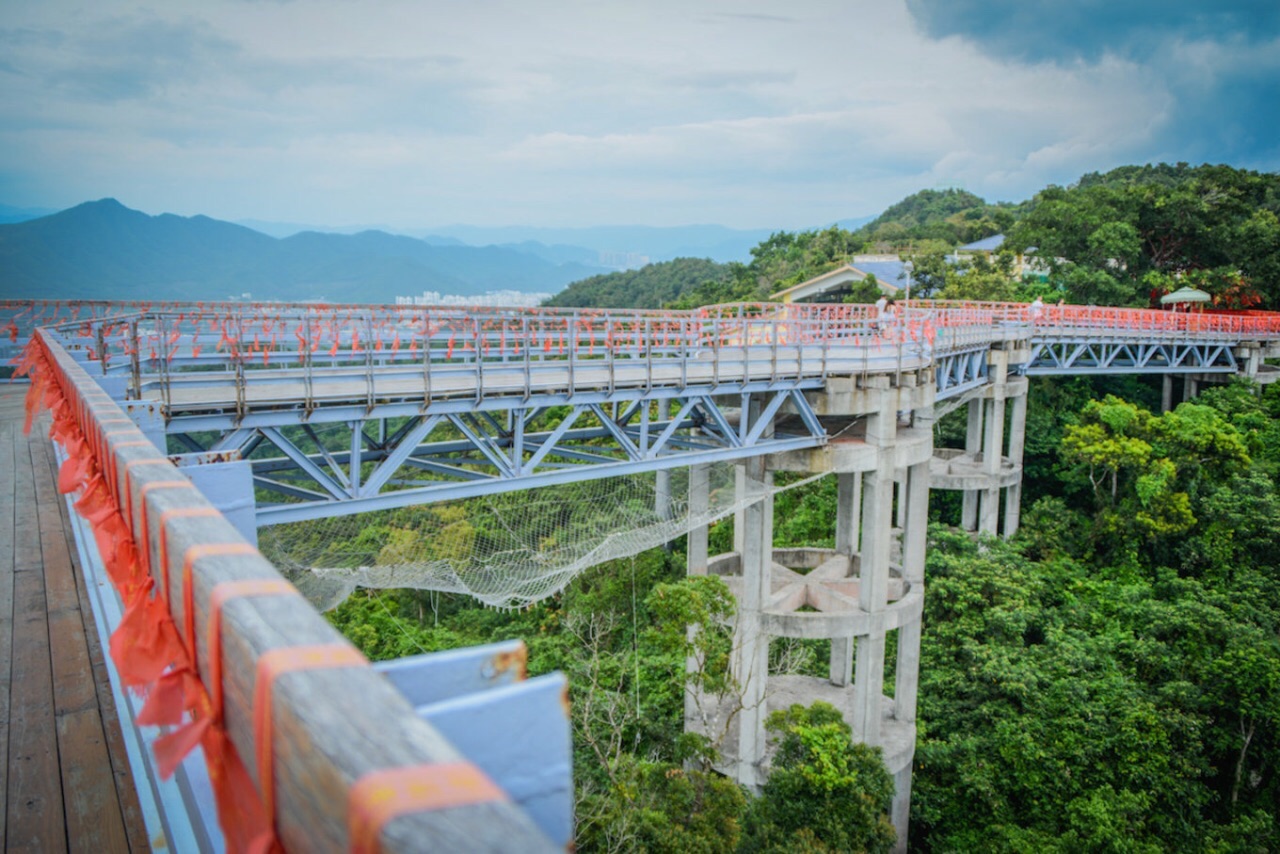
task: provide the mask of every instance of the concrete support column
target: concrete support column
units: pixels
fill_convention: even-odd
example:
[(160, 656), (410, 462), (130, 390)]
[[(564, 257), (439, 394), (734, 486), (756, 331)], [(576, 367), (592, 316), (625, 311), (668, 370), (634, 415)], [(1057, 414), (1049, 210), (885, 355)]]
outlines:
[(1184, 374), (1183, 379), (1183, 391), (1182, 402), (1190, 401), (1198, 393), (1198, 384), (1196, 379), (1190, 374)]
[(926, 461), (910, 466), (907, 470), (907, 510), (903, 534), (903, 547), (902, 570), (904, 580), (910, 584), (923, 583), (927, 542), (930, 464)]
[[(836, 551), (851, 557), (858, 552), (861, 514), (862, 480), (861, 475), (850, 473), (837, 473)], [(855, 638), (851, 637), (832, 638), (829, 666), (829, 678), (832, 684), (840, 686), (852, 684), (856, 645)]]
[[(706, 575), (708, 571), (708, 526), (703, 525), (690, 530), (687, 537), (687, 575), (692, 576)], [(692, 517), (705, 513), (709, 503), (709, 465), (702, 464), (690, 466), (688, 490), (689, 511)], [(687, 731), (698, 716), (698, 700), (693, 691), (689, 690), (686, 683), (684, 694), (685, 726)], [(692, 674), (697, 671), (698, 663), (695, 657), (691, 656), (686, 659), (686, 673)], [(687, 630), (690, 641), (699, 629), (698, 625), (690, 625)]]
[[(689, 514), (694, 517), (705, 514), (708, 508), (710, 489), (710, 467), (705, 464), (691, 466), (689, 472)], [(687, 575), (707, 575), (709, 527), (705, 524), (690, 530), (687, 539)]]
[[(912, 590), (923, 589), (928, 516), (929, 476), (928, 463), (911, 466), (909, 476), (907, 524), (904, 533), (903, 578)], [(895, 677), (895, 716), (899, 721), (914, 722), (916, 718), (916, 706), (918, 693), (921, 626), (920, 621), (908, 621), (899, 628), (897, 658)]]
[[(968, 456), (973, 458), (982, 451), (983, 400), (974, 398), (968, 402), (968, 419), (966, 435), (965, 451)], [(965, 490), (963, 494), (961, 527), (967, 531), (977, 531), (978, 513), (978, 492), (974, 490)]]
[(735, 466), (735, 485), (736, 507), (734, 512), (733, 543), (733, 550), (741, 555), (744, 549), (744, 534), (746, 526), (746, 512), (742, 502), (743, 498), (747, 493), (748, 488), (744, 466)]
[[(986, 401), (986, 426), (983, 453), (983, 468), (993, 479), (998, 477), (1003, 454), (1004, 410), (1004, 400), (997, 389), (995, 398)], [(980, 492), (980, 509), (978, 531), (994, 535), (998, 530), (1000, 487), (992, 486)]]
[(737, 778), (739, 783), (755, 790), (764, 782), (760, 769), (765, 751), (766, 686), (768, 673), (769, 637), (762, 631), (762, 613), (770, 592), (772, 557), (772, 496), (768, 492), (773, 475), (765, 470), (765, 457), (748, 458), (743, 468), (745, 493), (739, 493), (740, 499), (750, 494), (762, 494), (762, 498), (744, 507), (741, 542), (742, 594), (737, 604), (731, 661), (732, 671), (741, 692), (742, 706), (739, 715)]
[[(1008, 353), (994, 349), (989, 355), (992, 385), (992, 397), (985, 402), (985, 433), (983, 447), (983, 467), (994, 483), (999, 475), (1004, 449), (1004, 405), (1006, 390), (1008, 363)], [(993, 485), (981, 492), (978, 531), (994, 535), (998, 532), (1000, 491), (999, 486)]]
[(1241, 352), (1244, 370), (1243, 375), (1248, 378), (1256, 380), (1260, 366), (1263, 362), (1261, 349), (1255, 347), (1251, 347)]
[(894, 848), (894, 852), (907, 852), (908, 846), (909, 815), (912, 781), (912, 769), (910, 765), (894, 774), (895, 794), (891, 806), (891, 813), (890, 818), (897, 832), (897, 838)]
[(1173, 399), (1173, 375), (1167, 373), (1162, 375), (1162, 386), (1161, 413), (1170, 412), (1173, 407), (1172, 403)]
[[(1028, 396), (1024, 393), (1013, 398), (1009, 429), (1009, 445), (1008, 458), (1017, 467), (1021, 467), (1025, 448), (1025, 434), (1028, 400)], [(1017, 481), (1006, 488), (1003, 536), (1010, 539), (1017, 532), (1020, 522), (1021, 473)]]
[(847, 555), (857, 554), (860, 546), (859, 540), (861, 512), (862, 486), (861, 477), (853, 473), (837, 473), (837, 510), (835, 542), (836, 550)]
[(907, 512), (907, 474), (905, 470), (899, 470), (895, 476), (895, 526), (900, 529), (905, 528)]
[[(893, 396), (887, 389), (881, 392), (880, 410), (867, 418), (866, 442), (878, 448), (876, 468), (863, 473), (862, 533), (861, 537), (859, 607), (872, 614), (883, 611), (887, 603), (892, 531), (892, 497), (895, 473), (892, 449), (896, 433), (896, 413)], [(885, 641), (884, 628), (876, 628), (857, 644), (853, 716), (853, 737), (873, 746), (881, 743)]]
[[(902, 576), (910, 591), (923, 593), (927, 542), (930, 467), (927, 461), (909, 467), (907, 473), (906, 517), (903, 532)], [(894, 717), (901, 723), (915, 724), (918, 694), (922, 625), (919, 619), (906, 619), (899, 628), (895, 678)], [(911, 792), (912, 762), (908, 763), (895, 773), (895, 790), (890, 817), (897, 832), (896, 852), (907, 851)], [(930, 427), (933, 419), (931, 409), (916, 412), (916, 427)]]

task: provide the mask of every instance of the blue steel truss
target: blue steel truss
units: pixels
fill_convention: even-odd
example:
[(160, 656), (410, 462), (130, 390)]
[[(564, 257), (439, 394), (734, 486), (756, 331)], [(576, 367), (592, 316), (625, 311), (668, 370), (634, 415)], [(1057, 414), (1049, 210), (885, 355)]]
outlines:
[[(539, 404), (486, 410), (431, 412), (398, 417), (362, 418), (345, 423), (336, 442), (331, 428), (322, 437), (313, 423), (293, 421), (291, 426), (241, 426), (215, 433), (169, 433), (187, 450), (221, 452), (249, 460), (260, 497), (256, 513), (259, 526), (484, 495), (569, 482), (613, 477), (819, 446), (828, 440), (824, 429), (798, 387), (739, 395), (731, 408), (707, 393), (660, 400), (645, 397), (609, 404), (583, 400), (567, 406)], [(775, 416), (784, 411), (799, 416), (791, 432), (774, 432)], [(276, 496), (276, 503), (261, 500), (267, 494)]]
[(985, 346), (958, 352), (935, 356), (936, 399), (941, 402), (986, 384), (988, 376), (987, 354), (990, 348)]
[(1033, 341), (1026, 373), (1030, 375), (1082, 374), (1185, 373), (1236, 373), (1239, 368), (1233, 352), (1234, 342), (1109, 340), (1078, 338)]
[(1075, 307), (1032, 322), (1024, 307), (976, 304), (911, 307), (900, 322), (883, 327), (866, 307), (737, 305), (681, 312), (274, 306), (183, 306), (102, 317), (99, 306), (49, 332), (88, 364), (109, 392), (164, 423), (154, 429), (177, 450), (238, 456), (250, 463), (259, 498), (257, 520), (271, 524), (734, 459), (823, 445), (828, 437), (803, 394), (825, 387), (829, 376), (864, 376), (933, 368), (938, 402), (962, 400), (989, 382), (988, 353), (995, 346), (1030, 354), (1008, 368), (1018, 374), (1231, 373), (1239, 370), (1233, 348), (1245, 340), (1273, 340), (1280, 331), (1252, 318), (1187, 318), (1166, 313)]

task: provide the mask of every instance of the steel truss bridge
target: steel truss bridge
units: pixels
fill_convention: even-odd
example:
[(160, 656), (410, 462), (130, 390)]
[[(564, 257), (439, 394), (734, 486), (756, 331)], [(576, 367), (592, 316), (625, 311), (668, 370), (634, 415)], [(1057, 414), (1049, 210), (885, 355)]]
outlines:
[(750, 457), (823, 445), (828, 434), (805, 393), (822, 390), (830, 378), (881, 375), (934, 383), (939, 403), (984, 387), (992, 347), (1029, 350), (1015, 370), (1030, 375), (1145, 373), (1202, 375), (1239, 373), (1241, 349), (1280, 339), (1280, 315), (1261, 313), (1185, 314), (1147, 310), (1051, 305), (1035, 312), (1020, 304), (915, 301), (893, 323), (878, 323), (870, 306), (742, 304), (687, 311), (651, 311), (216, 304), (0, 303), (0, 334), (14, 347), (39, 323), (139, 420), (155, 441), (197, 459), (251, 462), (258, 526)]

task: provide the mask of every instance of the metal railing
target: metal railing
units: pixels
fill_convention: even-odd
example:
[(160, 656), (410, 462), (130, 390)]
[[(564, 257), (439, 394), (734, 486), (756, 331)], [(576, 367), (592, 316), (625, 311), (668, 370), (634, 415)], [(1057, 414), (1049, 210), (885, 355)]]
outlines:
[(417, 396), (427, 400), (493, 394), (529, 396), (556, 388), (569, 393), (583, 387), (614, 389), (708, 383), (824, 379), (831, 373), (875, 373), (917, 368), (935, 357), (978, 350), (998, 341), (1073, 339), (1232, 342), (1280, 340), (1280, 314), (1186, 313), (1133, 308), (928, 300), (915, 300), (902, 306), (893, 318), (879, 318), (869, 305), (741, 303), (684, 311), (660, 310), (204, 303), (0, 302), (0, 328), (16, 338), (26, 323), (61, 320), (54, 328), (69, 351), (82, 353), (103, 374), (127, 372), (130, 397), (176, 405), (190, 391), (215, 385), (235, 388), (231, 402), (239, 409), (251, 404), (251, 381), (298, 379), (301, 390), (290, 395), (309, 409), (351, 393), (337, 390), (356, 377), (370, 405), (381, 395)]

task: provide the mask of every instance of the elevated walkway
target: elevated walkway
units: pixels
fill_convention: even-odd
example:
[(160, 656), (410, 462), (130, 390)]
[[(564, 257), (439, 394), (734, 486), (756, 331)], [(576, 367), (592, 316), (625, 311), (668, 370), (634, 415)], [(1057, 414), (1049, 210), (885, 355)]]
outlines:
[(6, 807), (0, 815), (0, 834), (6, 851), (146, 852), (151, 850), (92, 611), (70, 532), (66, 504), (55, 488), (57, 470), (43, 432), (23, 435), (25, 383), (0, 385), (0, 705), (4, 726), (0, 731), (0, 786)]
[[(83, 465), (81, 487), (95, 483), (116, 508), (121, 531), (142, 549), (128, 570), (160, 583), (166, 619), (186, 644), (176, 660), (228, 706), (228, 715), (212, 719), (223, 753), (245, 756), (281, 839), (299, 850), (339, 846), (356, 828), (327, 807), (365, 778), (413, 761), (427, 777), (459, 757), (439, 739), (476, 737), (471, 706), (429, 711), (362, 667), (292, 677), (274, 714), (283, 725), (263, 728), (255, 674), (285, 646), (339, 646), (332, 631), (249, 545), (258, 526), (611, 476), (738, 461), (732, 672), (741, 687), (728, 770), (746, 786), (759, 787), (768, 768), (763, 719), (779, 703), (826, 696), (844, 712), (856, 739), (884, 748), (898, 785), (892, 817), (905, 846), (914, 742), (929, 488), (963, 491), (963, 527), (992, 534), (1017, 532), (1028, 375), (1142, 373), (1185, 377), (1187, 393), (1212, 377), (1271, 375), (1265, 360), (1280, 358), (1280, 315), (1202, 316), (1080, 306), (1048, 307), (1033, 317), (1022, 305), (914, 301), (892, 325), (876, 322), (867, 307), (759, 304), (709, 307), (692, 312), (211, 305), (134, 306), (110, 318), (111, 305), (11, 307), (10, 348), (34, 327), (62, 436)], [(822, 567), (772, 552), (772, 472), (796, 470), (837, 477), (836, 548)], [(465, 840), (494, 850), (537, 837), (530, 816), (489, 789), (491, 799), (403, 817), (385, 836), (401, 850)], [(41, 550), (58, 539), (44, 530), (50, 500), (34, 487), (37, 461), (49, 458), (9, 433), (8, 449), (24, 447), (32, 467), (34, 519), (20, 504), (21, 474), (13, 476), (13, 592), (31, 596), (30, 545), (15, 542), (24, 531), (38, 531)], [(830, 638), (830, 678), (806, 681), (768, 674), (770, 637)], [(218, 513), (190, 483), (215, 470), (239, 481), (248, 523)], [(965, 447), (933, 457), (933, 423), (942, 410), (968, 404)], [(689, 535), (689, 572), (708, 572), (706, 527)], [(199, 643), (230, 595), (225, 646)], [(707, 478), (690, 473), (690, 505), (706, 505)], [(19, 605), (15, 598), (8, 611), (16, 686)], [(895, 648), (892, 698), (885, 693), (886, 655)], [(48, 628), (66, 617), (49, 606), (41, 619)], [(477, 757), (493, 740), (478, 737), (466, 756)], [(53, 717), (59, 670), (49, 665)], [(353, 731), (361, 749), (346, 749)]]

